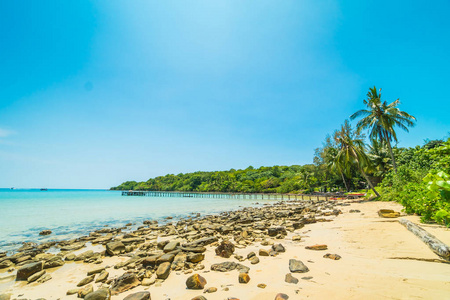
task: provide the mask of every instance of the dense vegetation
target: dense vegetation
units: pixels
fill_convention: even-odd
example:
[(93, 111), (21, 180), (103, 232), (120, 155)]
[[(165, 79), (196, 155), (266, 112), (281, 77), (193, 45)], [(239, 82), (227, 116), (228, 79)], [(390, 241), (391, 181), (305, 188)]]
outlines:
[[(364, 102), (366, 109), (362, 109), (351, 116), (352, 119), (360, 118), (354, 130), (347, 119), (332, 135), (327, 135), (321, 147), (315, 149), (313, 164), (302, 165), (263, 167), (256, 169), (251, 166), (245, 169), (209, 172), (198, 172), (175, 175), (171, 174), (150, 179), (144, 182), (128, 181), (111, 189), (122, 190), (145, 190), (219, 192), (298, 193), (348, 191), (362, 189), (371, 189), (370, 195), (389, 201), (393, 200), (402, 203), (407, 213), (416, 213), (421, 215), (424, 222), (434, 221), (450, 226), (450, 139), (426, 141), (425, 145), (412, 148), (401, 148), (396, 146), (397, 138), (395, 127), (408, 131), (408, 127), (415, 126), (415, 118), (397, 108), (400, 103), (398, 99), (389, 104), (385, 101), (381, 101), (381, 92), (374, 87), (370, 89)], [(367, 140), (363, 130), (369, 134)]]

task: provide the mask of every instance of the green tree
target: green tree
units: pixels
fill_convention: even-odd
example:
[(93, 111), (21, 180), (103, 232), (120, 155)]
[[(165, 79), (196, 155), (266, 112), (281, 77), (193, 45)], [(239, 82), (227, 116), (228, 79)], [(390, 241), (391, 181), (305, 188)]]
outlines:
[(364, 103), (368, 108), (360, 110), (351, 115), (352, 120), (359, 117), (364, 117), (356, 123), (358, 132), (365, 129), (370, 129), (369, 138), (373, 140), (378, 140), (383, 143), (387, 143), (393, 165), (394, 170), (397, 174), (397, 168), (392, 149), (391, 141), (397, 142), (397, 137), (394, 128), (396, 126), (408, 132), (408, 127), (411, 127), (415, 125), (416, 118), (403, 111), (400, 111), (397, 107), (400, 103), (399, 98), (388, 105), (386, 101), (381, 102), (381, 88), (378, 92), (375, 86), (370, 88)]
[(379, 198), (380, 195), (375, 189), (372, 183), (368, 177), (364, 170), (370, 167), (370, 161), (368, 157), (365, 152), (363, 138), (363, 136), (358, 133), (353, 131), (347, 119), (345, 122), (341, 127), (341, 130), (336, 133), (335, 136), (336, 143), (338, 146), (338, 153), (336, 156), (337, 165), (342, 166), (345, 171), (349, 173), (352, 165), (356, 165), (359, 170), (366, 180), (370, 187)]

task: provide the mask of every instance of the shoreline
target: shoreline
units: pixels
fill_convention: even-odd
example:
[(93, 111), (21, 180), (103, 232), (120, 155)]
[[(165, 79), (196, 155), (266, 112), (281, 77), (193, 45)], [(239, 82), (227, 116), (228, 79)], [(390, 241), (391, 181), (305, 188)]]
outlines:
[[(150, 221), (132, 233), (113, 232), (109, 227), (81, 240), (101, 241), (105, 244), (113, 238), (126, 242), (126, 253), (112, 256), (105, 255), (104, 246), (100, 244), (54, 255), (36, 255), (44, 262), (59, 256), (63, 262), (62, 266), (44, 270), (53, 278), (43, 283), (30, 283), (0, 279), (0, 289), (0, 293), (12, 293), (12, 298), (76, 299), (77, 295), (66, 295), (68, 290), (76, 288), (78, 282), (86, 277), (87, 272), (98, 267), (105, 267), (109, 274), (107, 285), (114, 286), (115, 279), (127, 272), (134, 272), (140, 280), (138, 286), (110, 298), (115, 300), (140, 291), (149, 291), (153, 299), (191, 299), (202, 294), (206, 299), (226, 299), (231, 296), (240, 299), (274, 299), (276, 294), (283, 293), (294, 299), (300, 295), (314, 299), (329, 297), (336, 299), (384, 299), (418, 297), (444, 299), (450, 290), (450, 265), (430, 262), (395, 259), (391, 257), (403, 257), (433, 259), (439, 258), (422, 242), (393, 219), (382, 219), (375, 212), (381, 208), (400, 210), (402, 205), (391, 202), (319, 201), (286, 201), (255, 208), (248, 207), (214, 216), (205, 216), (195, 220), (182, 220), (177, 224), (158, 226)], [(181, 244), (191, 243), (208, 236), (218, 238), (205, 246), (204, 258), (197, 262), (184, 262), (179, 270), (174, 268), (166, 280), (155, 279), (156, 267), (147, 267), (149, 272), (143, 275), (142, 262), (150, 257), (165, 253), (161, 248), (166, 242), (179, 240)], [(238, 283), (238, 271), (218, 272), (211, 269), (211, 265), (224, 262), (234, 262), (249, 267), (250, 282), (246, 284)], [(205, 288), (217, 288), (217, 292), (204, 294), (202, 290), (186, 290), (185, 280), (191, 275), (196, 273), (204, 277), (207, 282)], [(290, 273), (300, 281), (296, 284), (285, 282), (285, 277), (289, 272), (289, 259), (301, 260), (310, 270), (306, 273)], [(215, 250), (223, 239), (229, 239), (235, 246), (235, 252), (228, 258), (217, 257)], [(441, 226), (425, 225), (427, 229), (445, 243), (450, 244), (450, 231)], [(66, 260), (69, 255), (76, 256), (91, 250), (95, 253), (89, 259), (95, 263), (70, 262)], [(276, 244), (282, 244), (286, 252), (277, 252), (270, 256), (261, 256), (260, 249), (270, 251)], [(304, 249), (315, 244), (326, 244), (329, 250), (317, 251)], [(322, 257), (327, 253), (341, 255), (341, 260), (333, 260)], [(0, 269), (0, 278), (15, 274), (5, 269)], [(259, 260), (254, 264), (247, 257), (252, 251)], [(193, 252), (181, 250), (175, 246), (176, 255), (183, 253), (190, 256)], [(66, 247), (79, 243), (80, 239), (66, 242)], [(270, 228), (284, 227), (284, 231), (272, 231), (269, 237)], [(95, 291), (106, 283), (94, 283)], [(136, 260), (120, 268), (120, 264), (134, 259)], [(418, 217), (406, 216), (410, 220), (417, 222)], [(257, 284), (267, 284), (266, 289), (259, 288)], [(143, 286), (144, 278), (147, 283), (153, 281), (150, 286)], [(234, 258), (234, 253), (243, 257)]]

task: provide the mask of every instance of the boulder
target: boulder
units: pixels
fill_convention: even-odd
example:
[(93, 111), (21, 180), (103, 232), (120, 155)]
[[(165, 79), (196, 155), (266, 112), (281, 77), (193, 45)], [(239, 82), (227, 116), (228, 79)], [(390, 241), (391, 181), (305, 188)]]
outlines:
[(156, 264), (160, 264), (166, 262), (173, 262), (174, 259), (176, 255), (176, 253), (170, 252), (172, 253), (167, 253), (163, 255), (156, 260)]
[(280, 226), (276, 227), (272, 227), (268, 228), (268, 235), (272, 237), (279, 235), (277, 234), (287, 235), (286, 228), (283, 226)]
[(93, 281), (94, 281), (95, 275), (91, 275), (91, 276), (86, 277), (81, 280), (77, 285), (79, 287), (83, 286)]
[(282, 253), (285, 252), (285, 247), (281, 244), (275, 244), (277, 245), (272, 245), (272, 250), (278, 253)]
[(125, 252), (125, 245), (120, 241), (114, 241), (106, 244), (106, 251), (110, 256), (118, 255), (122, 252)]
[(95, 290), (94, 289), (92, 284), (89, 284), (79, 289), (77, 293), (78, 298), (83, 298), (90, 293), (91, 293)]
[(250, 275), (249, 277), (248, 273), (239, 273), (239, 276), (238, 277), (239, 283), (243, 283), (245, 284), (249, 282), (250, 280)]
[(71, 289), (66, 292), (66, 295), (72, 295), (77, 294), (80, 289), (81, 288), (73, 288), (75, 289)]
[(29, 283), (33, 282), (37, 280), (47, 272), (45, 270), (41, 270), (43, 271), (40, 271), (34, 274), (27, 278), (28, 283)]
[(221, 243), (215, 250), (216, 255), (226, 258), (228, 258), (234, 253), (235, 249), (235, 248), (234, 244), (229, 241), (222, 241)]
[(0, 262), (0, 269), (2, 269), (10, 267), (14, 265), (15, 264), (11, 262), (11, 261), (7, 259)]
[(37, 281), (39, 283), (43, 283), (53, 278), (52, 277), (50, 274), (44, 274), (44, 275), (40, 277)]
[(218, 289), (215, 287), (211, 287), (209, 288), (205, 290), (204, 289), (204, 293), (212, 293), (217, 292)]
[(92, 257), (94, 254), (93, 250), (90, 250), (86, 251), (82, 253), (75, 257), (74, 261), (83, 261), (88, 258)]
[(186, 285), (188, 289), (203, 289), (207, 282), (205, 278), (204, 278), (198, 274), (193, 274), (192, 276), (188, 277), (188, 279), (186, 281)]
[(177, 254), (174, 259), (171, 266), (172, 270), (181, 270), (183, 269), (187, 258), (187, 254), (183, 252), (181, 252)]
[(63, 251), (74, 251), (82, 248), (86, 245), (85, 244), (84, 242), (78, 242), (80, 243), (76, 243), (69, 245), (63, 246), (60, 248), (62, 252)]
[(206, 251), (206, 248), (202, 246), (198, 247), (180, 247), (179, 249), (183, 250), (181, 251), (189, 252), (198, 253), (202, 253)]
[(52, 268), (57, 267), (59, 267), (65, 264), (65, 263), (62, 259), (62, 258), (58, 256), (55, 256), (50, 259), (46, 261), (45, 262), (43, 266), (44, 269)]
[(260, 249), (259, 252), (259, 256), (268, 256), (270, 255), (268, 250), (264, 249)]
[(289, 296), (283, 293), (279, 293), (275, 296), (275, 300), (285, 300), (289, 299)]
[(300, 281), (295, 277), (291, 275), (293, 274), (289, 273), (287, 274), (286, 274), (285, 278), (285, 282), (290, 283), (296, 284)]
[(87, 272), (87, 274), (88, 276), (99, 273), (103, 272), (105, 269), (105, 267), (98, 267), (96, 268), (91, 270)]
[(106, 281), (109, 275), (109, 274), (110, 273), (105, 270), (103, 270), (99, 275), (95, 281), (95, 283), (100, 283), (98, 282), (102, 283)]
[(206, 300), (208, 299), (203, 296), (197, 296), (191, 299), (192, 300)]
[(341, 256), (337, 254), (332, 254), (328, 253), (326, 254), (322, 257), (327, 258), (334, 260), (340, 260), (341, 258)]
[(17, 281), (26, 280), (32, 275), (43, 270), (43, 264), (45, 264), (41, 261), (37, 262), (36, 262), (25, 265), (20, 268), (17, 272), (16, 279)]
[(141, 291), (143, 292), (139, 292), (131, 294), (125, 297), (123, 300), (151, 300), (151, 297), (150, 292), (146, 291)]
[(224, 272), (232, 271), (232, 270), (236, 269), (238, 263), (226, 261), (228, 262), (219, 263), (211, 265), (211, 270), (215, 271)]
[(40, 232), (39, 235), (49, 235), (53, 232), (50, 230), (44, 230)]
[(309, 271), (308, 267), (304, 265), (302, 261), (294, 259), (290, 259), (289, 262), (289, 268), (292, 273), (305, 273)]
[(166, 253), (176, 250), (177, 246), (181, 245), (179, 241), (172, 241), (170, 242), (164, 246), (163, 251)]
[(110, 291), (110, 290), (105, 288), (101, 288), (96, 291), (88, 294), (83, 298), (86, 300), (109, 300), (111, 296)]
[(249, 259), (249, 260), (251, 264), (258, 264), (260, 261), (258, 257), (256, 256), (254, 256)]
[(396, 218), (400, 216), (400, 213), (390, 209), (381, 209), (378, 211), (378, 215), (381, 217), (386, 218)]
[(184, 244), (183, 247), (188, 247), (186, 248), (195, 247), (205, 246), (215, 242), (218, 241), (218, 238), (214, 236), (210, 236), (212, 237), (207, 237), (199, 239), (189, 243)]
[(133, 273), (124, 273), (123, 275), (116, 279), (113, 283), (111, 287), (111, 294), (114, 295), (124, 292), (137, 286), (141, 283), (140, 282), (136, 275)]
[(158, 279), (165, 279), (169, 276), (171, 267), (171, 263), (169, 262), (165, 262), (160, 265), (159, 266), (156, 272), (156, 275)]
[(197, 263), (205, 259), (205, 255), (201, 253), (193, 253), (188, 255), (186, 259), (188, 262)]
[(327, 245), (323, 244), (315, 244), (317, 245), (307, 246), (306, 245), (305, 249), (312, 250), (328, 250)]

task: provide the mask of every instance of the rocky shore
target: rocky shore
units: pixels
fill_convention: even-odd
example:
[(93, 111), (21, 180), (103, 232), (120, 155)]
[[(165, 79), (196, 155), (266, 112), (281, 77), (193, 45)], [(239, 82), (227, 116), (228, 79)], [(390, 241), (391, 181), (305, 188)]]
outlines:
[(341, 201), (288, 201), (209, 216), (194, 215), (190, 218), (167, 223), (163, 225), (151, 220), (146, 221), (134, 231), (127, 228), (104, 228), (73, 240), (40, 244), (26, 243), (16, 254), (9, 256), (0, 252), (0, 289), (0, 300), (19, 299), (70, 299), (83, 298), (88, 300), (119, 299), (135, 300), (144, 299), (254, 299), (252, 295), (259, 295), (257, 299), (299, 299), (308, 285), (316, 283), (314, 270), (317, 266), (322, 271), (325, 264), (332, 270), (337, 270), (335, 265), (347, 259), (342, 247), (335, 247), (328, 244), (338, 237), (324, 235), (321, 240), (309, 238), (314, 228), (334, 228), (326, 224), (343, 218), (342, 213), (364, 218), (364, 213), (356, 209), (350, 209), (352, 204)]

